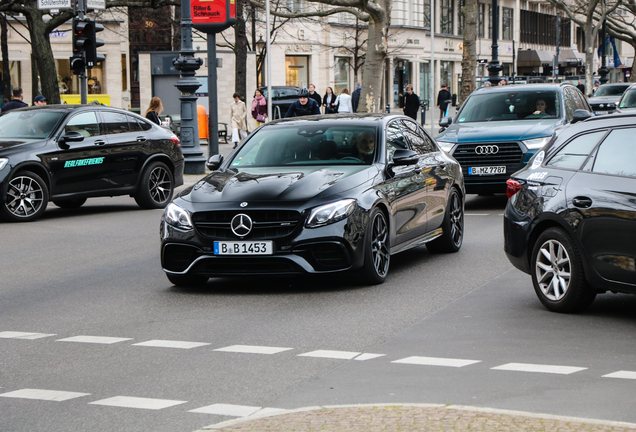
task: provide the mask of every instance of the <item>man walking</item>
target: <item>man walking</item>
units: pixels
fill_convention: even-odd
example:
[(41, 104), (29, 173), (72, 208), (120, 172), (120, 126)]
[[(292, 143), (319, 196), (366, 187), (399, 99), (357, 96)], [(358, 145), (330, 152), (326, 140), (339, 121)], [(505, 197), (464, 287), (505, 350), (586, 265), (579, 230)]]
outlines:
[(305, 88), (300, 90), (299, 96), (299, 100), (294, 102), (289, 108), (285, 116), (287, 118), (297, 116), (303, 116), (316, 114), (320, 114), (320, 109), (318, 105), (315, 100), (309, 98), (310, 92)]
[(580, 79), (578, 81), (578, 85), (576, 86), (585, 96), (585, 86)]
[(13, 109), (28, 107), (28, 105), (22, 101), (23, 97), (23, 93), (22, 89), (18, 87), (13, 89), (12, 96), (13, 94), (13, 99), (9, 102), (5, 104), (2, 109), (2, 113), (8, 112)]
[(448, 90), (446, 84), (442, 84), (442, 87), (438, 94), (437, 101), (437, 107), (440, 108), (440, 119), (446, 117), (446, 112), (448, 104), (451, 102), (451, 94)]
[(34, 99), (34, 106), (42, 106), (47, 105), (47, 100), (44, 96), (40, 95), (37, 95)]
[(356, 85), (356, 89), (352, 94), (352, 104), (353, 112), (356, 113), (358, 108), (361, 91), (361, 83), (357, 81)]
[(315, 91), (315, 86), (312, 84), (310, 84), (308, 88), (309, 88), (309, 98), (310, 98), (316, 101), (319, 107), (322, 105), (322, 99), (318, 92)]
[(406, 85), (406, 90), (407, 94), (404, 97), (404, 114), (409, 117), (410, 117), (414, 120), (417, 120), (417, 115), (420, 105), (419, 101), (419, 97), (413, 92), (413, 88), (411, 84)]

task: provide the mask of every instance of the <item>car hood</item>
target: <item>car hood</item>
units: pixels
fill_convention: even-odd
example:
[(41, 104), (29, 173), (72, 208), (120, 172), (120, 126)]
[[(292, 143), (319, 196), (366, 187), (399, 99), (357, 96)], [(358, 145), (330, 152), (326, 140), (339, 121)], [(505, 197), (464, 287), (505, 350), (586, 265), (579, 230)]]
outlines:
[(621, 97), (621, 95), (617, 95), (619, 96), (601, 96), (588, 98), (588, 103), (591, 104), (611, 103), (615, 103), (620, 101)]
[(435, 138), (439, 141), (455, 143), (478, 142), (515, 141), (551, 136), (556, 128), (563, 123), (561, 119), (542, 119), (540, 120), (527, 120), (494, 122), (472, 123), (454, 123), (442, 134)]
[(372, 181), (379, 173), (379, 169), (374, 166), (326, 166), (312, 167), (274, 168), (255, 168), (237, 172), (233, 170), (217, 171), (209, 175), (193, 186), (183, 191), (179, 196), (183, 200), (195, 203), (218, 202), (259, 201), (305, 201), (315, 198), (324, 197), (344, 192)]
[(40, 138), (38, 139), (0, 139), (0, 151), (4, 150), (23, 145), (40, 142), (43, 140)]

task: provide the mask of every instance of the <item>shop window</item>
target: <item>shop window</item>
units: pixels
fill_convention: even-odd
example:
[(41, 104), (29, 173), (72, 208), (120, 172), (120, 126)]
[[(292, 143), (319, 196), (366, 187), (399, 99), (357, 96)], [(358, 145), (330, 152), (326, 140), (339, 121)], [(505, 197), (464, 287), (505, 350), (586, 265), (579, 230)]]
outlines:
[(345, 57), (335, 57), (334, 75), (334, 79), (335, 83), (334, 87), (334, 91), (337, 95), (344, 89), (349, 87), (349, 59)]
[[(12, 87), (14, 88), (21, 87), (21, 83), (20, 76), (21, 78), (20, 67), (20, 61), (9, 61), (10, 78)], [(0, 77), (2, 76), (3, 64), (0, 60)], [(1, 98), (1, 92), (0, 95)]]
[(308, 83), (308, 68), (309, 58), (306, 56), (286, 56), (286, 85), (288, 86), (307, 87)]
[(478, 24), (478, 35), (479, 39), (484, 37), (485, 27), (485, 6), (487, 6), (483, 3), (479, 3), (478, 6), (479, 23)]

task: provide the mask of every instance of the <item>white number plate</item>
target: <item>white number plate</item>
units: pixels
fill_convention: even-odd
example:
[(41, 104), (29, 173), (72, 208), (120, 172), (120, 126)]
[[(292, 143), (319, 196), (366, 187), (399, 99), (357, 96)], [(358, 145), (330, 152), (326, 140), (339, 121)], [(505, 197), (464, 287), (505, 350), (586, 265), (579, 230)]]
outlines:
[(481, 167), (468, 167), (468, 175), (485, 175), (506, 174), (506, 166), (483, 166)]
[(273, 241), (236, 241), (232, 242), (218, 241), (214, 243), (214, 255), (269, 255), (273, 254)]

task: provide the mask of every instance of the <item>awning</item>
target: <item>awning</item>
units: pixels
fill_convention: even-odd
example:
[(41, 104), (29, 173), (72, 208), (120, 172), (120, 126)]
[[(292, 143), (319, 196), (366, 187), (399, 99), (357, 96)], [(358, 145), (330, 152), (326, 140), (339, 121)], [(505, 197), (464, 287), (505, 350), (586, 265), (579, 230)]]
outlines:
[(561, 49), (559, 55), (559, 66), (581, 66), (584, 62), (582, 56), (576, 51), (569, 49)]
[(555, 53), (551, 51), (535, 50), (519, 50), (517, 57), (517, 67), (539, 67), (545, 64), (553, 65), (552, 64)]

